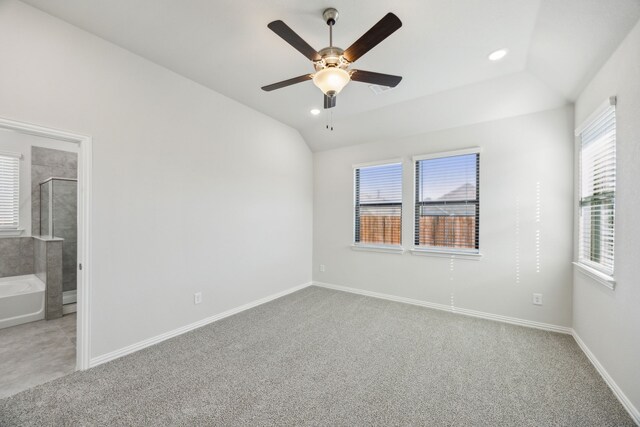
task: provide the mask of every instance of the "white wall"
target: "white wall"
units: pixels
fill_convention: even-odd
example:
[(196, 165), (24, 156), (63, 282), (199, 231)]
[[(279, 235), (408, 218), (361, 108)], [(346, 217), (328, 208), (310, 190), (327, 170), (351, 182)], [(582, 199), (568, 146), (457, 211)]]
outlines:
[(21, 237), (27, 237), (38, 233), (32, 233), (32, 219), (31, 211), (32, 199), (31, 194), (32, 190), (31, 181), (31, 147), (35, 146), (74, 152), (78, 152), (78, 145), (74, 143), (49, 139), (31, 135), (0, 129), (0, 151), (6, 151), (22, 154), (20, 165), (20, 181), (19, 224), (19, 228), (23, 230)]
[[(452, 304), (457, 307), (568, 327), (571, 323), (572, 190), (573, 111), (571, 107), (384, 142), (378, 142), (314, 153), (314, 280), (322, 282), (441, 304)], [(413, 155), (453, 150), (474, 146), (482, 147), (480, 170), (480, 251), (483, 255), (482, 260), (454, 260), (442, 258), (354, 251), (350, 248), (353, 238), (353, 164), (401, 157), (405, 158), (403, 182), (403, 246), (410, 249), (413, 235), (413, 169), (410, 159)], [(540, 273), (536, 272), (536, 232), (541, 231), (540, 250)], [(534, 306), (531, 299), (534, 292), (544, 294), (544, 306)], [(540, 187), (540, 223), (536, 223), (537, 183)], [(516, 282), (516, 247), (519, 238), (519, 259), (520, 283)], [(516, 234), (516, 215), (519, 215), (520, 233)], [(319, 272), (320, 263), (326, 266), (326, 272)]]
[(640, 338), (640, 227), (638, 222), (640, 207), (640, 22), (635, 27), (579, 97), (576, 103), (576, 124), (580, 124), (610, 96), (617, 95), (617, 153), (616, 206), (616, 238), (614, 275), (617, 282), (615, 291), (610, 290), (580, 273), (575, 271), (573, 296), (574, 312), (573, 319), (574, 329), (635, 407), (637, 416), (640, 421)]
[[(0, 116), (93, 136), (92, 301), (92, 358), (309, 281), (310, 277), (312, 222), (312, 155), (298, 132), (272, 119), (118, 47), (17, 1), (0, 1)], [(204, 303), (194, 306), (192, 294), (202, 290)]]

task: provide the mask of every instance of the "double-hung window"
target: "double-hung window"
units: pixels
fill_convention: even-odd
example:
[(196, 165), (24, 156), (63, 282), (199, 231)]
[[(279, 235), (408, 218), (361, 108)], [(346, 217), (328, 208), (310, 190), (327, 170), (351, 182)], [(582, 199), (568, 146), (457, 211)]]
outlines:
[(400, 246), (402, 230), (401, 220), (402, 216), (402, 162), (396, 162), (367, 166), (354, 166), (355, 197), (354, 210), (355, 225), (354, 230), (354, 242), (356, 246)]
[(0, 234), (3, 232), (17, 231), (19, 226), (19, 172), (20, 154), (0, 152)]
[(479, 211), (480, 207), (479, 190), (479, 149), (472, 149), (415, 157), (415, 180), (414, 247), (418, 250), (445, 251), (475, 253), (479, 252)]
[(614, 268), (614, 239), (616, 176), (616, 122), (615, 97), (610, 102), (598, 112), (577, 132), (580, 140), (579, 183), (579, 240), (578, 244), (580, 264), (594, 269), (609, 276), (613, 276)]

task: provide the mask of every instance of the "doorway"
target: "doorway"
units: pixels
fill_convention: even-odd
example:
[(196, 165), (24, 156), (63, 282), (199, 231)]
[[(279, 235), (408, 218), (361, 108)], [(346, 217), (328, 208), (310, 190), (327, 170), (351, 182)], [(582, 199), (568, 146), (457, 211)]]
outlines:
[[(0, 220), (0, 253), (4, 260), (0, 265), (0, 294), (9, 304), (0, 319), (0, 340), (5, 339), (8, 348), (29, 353), (28, 345), (38, 342), (35, 337), (51, 339), (57, 334), (73, 343), (71, 348), (60, 346), (56, 354), (64, 364), (58, 375), (88, 368), (90, 355), (90, 259), (91, 155), (92, 141), (91, 137), (31, 124), (0, 118), (0, 174), (4, 173), (0, 195), (3, 211)], [(45, 363), (39, 363), (37, 357), (32, 355), (35, 375), (29, 376), (28, 367), (24, 375), (25, 388), (53, 379)], [(21, 374), (16, 370), (13, 376)]]

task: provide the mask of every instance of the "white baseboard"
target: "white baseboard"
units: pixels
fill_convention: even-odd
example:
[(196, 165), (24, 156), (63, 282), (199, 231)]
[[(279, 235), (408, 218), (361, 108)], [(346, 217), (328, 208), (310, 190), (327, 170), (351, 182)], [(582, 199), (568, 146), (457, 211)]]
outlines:
[(69, 314), (77, 312), (77, 303), (73, 303), (71, 304), (64, 304), (62, 309), (63, 315)]
[(468, 316), (481, 318), (516, 325), (565, 334), (571, 334), (573, 328), (551, 324), (512, 317), (478, 311), (464, 308), (454, 307), (451, 312)]
[(190, 324), (94, 358), (90, 360), (89, 366), (94, 367), (137, 351), (219, 320), (279, 298), (312, 285), (382, 299), (415, 305), (485, 319), (572, 335), (579, 346), (633, 419), (636, 424), (640, 425), (640, 412), (631, 402), (600, 363), (595, 356), (572, 328), (494, 314), (456, 307), (452, 306), (385, 294), (337, 285), (314, 281), (290, 288), (286, 290), (226, 311)]
[(90, 359), (89, 367), (94, 367), (135, 352), (174, 337), (214, 322), (279, 298), (312, 285), (312, 281), (283, 291), (223, 312), (218, 314), (156, 336), (133, 344), (122, 348)]
[(465, 315), (517, 325), (572, 335), (579, 346), (602, 377), (626, 410), (630, 415), (634, 422), (640, 426), (640, 413), (626, 396), (593, 354), (577, 334), (572, 328), (527, 320), (450, 306), (450, 305), (434, 303), (369, 291), (337, 285), (314, 281), (312, 285), (327, 288), (362, 295), (409, 304)]
[(611, 390), (627, 411), (635, 423), (640, 426), (640, 412), (632, 403), (622, 391), (618, 385), (608, 373), (595, 356), (582, 340), (574, 329), (572, 334), (576, 342), (602, 377)]
[(572, 328), (511, 317), (456, 307), (450, 305), (435, 303), (397, 296), (353, 288), (337, 285), (313, 281), (314, 285), (331, 289), (383, 299), (415, 305), (459, 314), (517, 325), (566, 334), (572, 334)]

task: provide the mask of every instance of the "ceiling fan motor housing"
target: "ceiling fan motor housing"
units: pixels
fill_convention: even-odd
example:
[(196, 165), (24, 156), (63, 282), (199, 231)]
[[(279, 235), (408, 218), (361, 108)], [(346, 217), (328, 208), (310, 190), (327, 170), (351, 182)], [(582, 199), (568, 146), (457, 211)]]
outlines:
[(323, 17), (326, 23), (330, 26), (334, 25), (337, 21), (339, 16), (338, 11), (334, 8), (326, 8), (323, 13)]
[(318, 52), (321, 56), (321, 60), (314, 63), (316, 70), (317, 71), (324, 68), (331, 67), (336, 67), (340, 68), (345, 69), (350, 65), (343, 56), (343, 49), (334, 46), (322, 49)]

